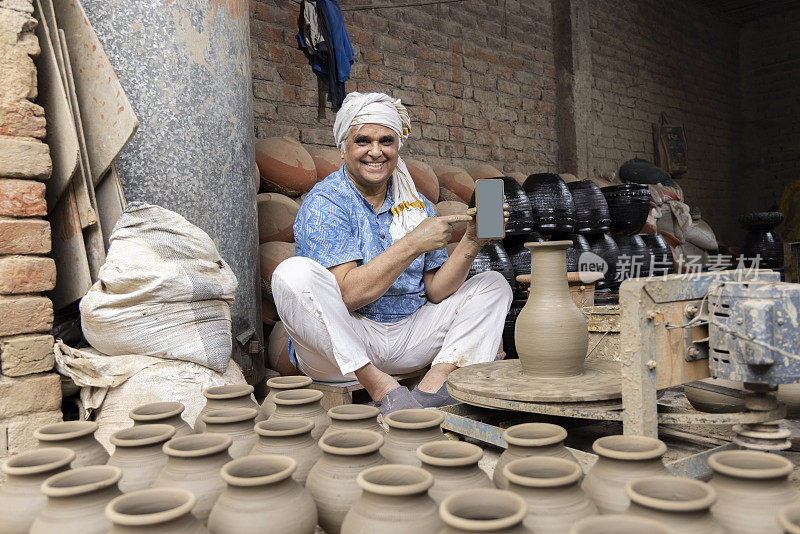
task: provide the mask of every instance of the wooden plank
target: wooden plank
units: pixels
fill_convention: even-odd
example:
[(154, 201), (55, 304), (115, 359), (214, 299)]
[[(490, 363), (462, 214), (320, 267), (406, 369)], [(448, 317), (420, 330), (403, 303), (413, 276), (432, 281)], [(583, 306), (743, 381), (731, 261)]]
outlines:
[(126, 204), (124, 196), (116, 169), (115, 164), (112, 164), (106, 176), (97, 186), (95, 190), (105, 250), (108, 250), (110, 236), (120, 216), (125, 208)]
[(55, 2), (55, 12), (58, 23), (64, 31), (72, 68), (75, 74), (75, 86), (84, 125), (93, 184), (97, 185), (135, 132), (139, 123), (120, 83), (85, 13), (79, 0)]
[(49, 144), (53, 167), (52, 175), (47, 184), (46, 194), (48, 211), (52, 211), (58, 200), (64, 193), (70, 181), (78, 168), (79, 146), (65, 87), (60, 74), (55, 50), (54, 50), (40, 0), (35, 0), (38, 23), (35, 32), (42, 50), (36, 62), (38, 76), (39, 94), (37, 102), (43, 106), (46, 115), (47, 131), (45, 141)]
[(50, 294), (53, 301), (54, 309), (58, 310), (82, 298), (91, 286), (92, 282), (73, 189), (70, 184), (66, 192), (51, 212), (50, 217), (52, 233), (52, 255), (55, 261), (58, 275), (56, 287)]

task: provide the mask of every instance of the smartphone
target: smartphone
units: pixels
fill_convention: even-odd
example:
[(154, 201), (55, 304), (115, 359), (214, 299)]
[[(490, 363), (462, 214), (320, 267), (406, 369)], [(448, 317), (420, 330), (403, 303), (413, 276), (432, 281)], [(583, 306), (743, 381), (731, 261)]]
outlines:
[(481, 239), (498, 239), (504, 237), (505, 226), (503, 205), (504, 191), (504, 183), (502, 179), (478, 179), (476, 182), (476, 188), (475, 193), (477, 213), (477, 237)]

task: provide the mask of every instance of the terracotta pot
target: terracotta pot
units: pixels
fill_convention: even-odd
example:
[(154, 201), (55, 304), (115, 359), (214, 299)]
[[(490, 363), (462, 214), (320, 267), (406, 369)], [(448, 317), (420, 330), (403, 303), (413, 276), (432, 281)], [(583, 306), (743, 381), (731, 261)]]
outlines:
[(315, 440), (319, 439), (332, 422), (326, 411), (320, 404), (323, 395), (321, 391), (306, 389), (295, 389), (278, 392), (273, 398), (276, 408), (270, 419), (275, 421), (286, 420), (300, 420), (313, 422), (314, 426), (311, 435)]
[(255, 420), (259, 410), (251, 408), (229, 408), (227, 409), (211, 410), (201, 417), (206, 426), (205, 432), (225, 434), (232, 438), (232, 443), (228, 451), (231, 457), (235, 459), (249, 454), (258, 439), (254, 431)]
[[(234, 408), (260, 408), (251, 395), (254, 390), (253, 386), (246, 384), (237, 384), (235, 385), (229, 385), (217, 386), (206, 389), (203, 394), (206, 398), (206, 403), (199, 413), (195, 422), (194, 428), (195, 432), (200, 433), (205, 432), (205, 424), (202, 417), (211, 410)], [(262, 420), (266, 418), (261, 416), (258, 420)]]
[(778, 521), (785, 534), (800, 534), (800, 504), (792, 504), (783, 507), (779, 512), (778, 517)]
[(39, 441), (39, 447), (65, 447), (74, 450), (77, 456), (72, 463), (72, 468), (90, 465), (103, 465), (107, 463), (109, 456), (105, 449), (96, 439), (94, 435), (98, 428), (98, 423), (90, 421), (65, 421), (44, 426), (34, 432), (34, 437)]
[(466, 168), (467, 173), (476, 181), (479, 179), (492, 178), (496, 178), (504, 176), (503, 172), (491, 165), (483, 163)]
[[(732, 413), (744, 411), (745, 407), (744, 398), (745, 391), (742, 383), (723, 379), (709, 378), (683, 385), (684, 392), (688, 401), (696, 410), (711, 413)], [(730, 395), (702, 389), (703, 384), (717, 385), (729, 388), (736, 391)]]
[(663, 523), (647, 518), (627, 515), (615, 514), (610, 514), (585, 518), (577, 522), (568, 533), (573, 534), (677, 534)]
[(152, 486), (156, 488), (178, 488), (190, 490), (196, 496), (196, 503), (192, 511), (195, 516), (205, 523), (207, 520), (214, 502), (225, 487), (225, 483), (220, 476), (221, 467), (232, 459), (227, 452), (233, 441), (229, 436), (222, 434), (205, 433), (171, 439), (162, 447), (168, 458), (167, 463), (157, 477)]
[(306, 485), (317, 505), (319, 526), (328, 534), (339, 534), (343, 522), (346, 514), (362, 493), (357, 483), (357, 477), (360, 472), (371, 467), (386, 464), (384, 457), (378, 452), (384, 441), (383, 436), (375, 432), (364, 430), (330, 432), (319, 440), (319, 446), (323, 453), (322, 457), (316, 462), (309, 473)]
[(339, 169), (343, 165), (343, 160), (338, 149), (333, 148), (323, 147), (306, 147), (306, 148), (314, 163), (318, 183), (331, 174)]
[(107, 464), (119, 467), (123, 474), (119, 486), (120, 490), (126, 493), (143, 489), (149, 488), (167, 462), (167, 457), (162, 450), (163, 444), (174, 437), (175, 431), (173, 426), (162, 424), (136, 426), (118, 431), (111, 435), (110, 441), (116, 447)]
[(46, 498), (40, 491), (41, 484), (52, 475), (68, 470), (76, 455), (73, 450), (63, 447), (48, 447), (31, 450), (13, 455), (2, 464), (1, 470), (6, 476), (6, 483), (0, 487), (0, 534), (27, 534), (32, 524), (46, 504)]
[(523, 523), (534, 532), (544, 534), (560, 534), (568, 531), (571, 526), (580, 519), (598, 514), (597, 507), (580, 488), (582, 473), (580, 466), (573, 461), (555, 457), (530, 457), (512, 461), (504, 467), (504, 474), (508, 482), (508, 489), (522, 497), (527, 502), (527, 515)]
[(439, 503), (452, 494), (467, 488), (494, 487), (492, 482), (483, 470), (477, 466), (483, 455), (483, 451), (479, 446), (468, 443), (444, 440), (425, 443), (417, 448), (416, 454), (421, 463), (422, 468), (433, 475), (434, 482), (428, 493), (433, 500)]
[[(458, 214), (466, 214), (468, 208), (466, 204), (460, 201), (443, 201), (436, 204), (436, 211), (439, 216)], [(467, 226), (467, 222), (460, 222), (451, 225), (453, 228), (450, 239), (450, 243), (458, 243), (465, 233)]]
[(423, 534), (436, 534), (444, 525), (439, 517), (437, 504), (428, 494), (428, 490), (434, 484), (433, 475), (419, 468), (405, 465), (383, 465), (366, 469), (357, 475), (357, 484), (363, 491), (346, 515), (341, 528), (342, 534), (404, 534), (408, 533)]
[(440, 185), (439, 201), (461, 201), (467, 203), (473, 195), (475, 188), (475, 182), (466, 170), (462, 168), (454, 166), (441, 166), (434, 169)]
[(502, 431), (502, 435), (507, 444), (507, 448), (502, 453), (495, 467), (493, 477), (494, 485), (500, 489), (505, 489), (509, 486), (504, 473), (504, 466), (515, 460), (535, 456), (541, 456), (562, 458), (577, 463), (573, 455), (564, 445), (564, 441), (567, 437), (567, 432), (563, 427), (548, 423), (525, 423), (512, 426)]
[(293, 243), (294, 239), (293, 225), (299, 209), (298, 204), (289, 197), (276, 193), (262, 193), (257, 196), (257, 216), (259, 243), (264, 243), (272, 241), (279, 241)]
[[(289, 360), (288, 353), (288, 334), (282, 322), (278, 321), (273, 328), (269, 336), (267, 348), (267, 356), (269, 367), (285, 375), (291, 375), (280, 378), (288, 378), (292, 375), (298, 375), (299, 371), (293, 366)], [(271, 400), (265, 399), (261, 406), (261, 412), (264, 417), (269, 417), (274, 410), (274, 404)]]
[(384, 444), (381, 449), (381, 454), (391, 463), (419, 466), (422, 464), (416, 454), (418, 447), (425, 443), (446, 439), (441, 429), (441, 424), (444, 419), (444, 414), (438, 411), (419, 409), (407, 409), (394, 411), (384, 418), (384, 423), (390, 427)]
[(507, 175), (513, 178), (521, 185), (523, 185), (526, 179), (526, 175), (524, 173), (520, 172), (508, 172)]
[(317, 174), (315, 164), (311, 156), (297, 140), (286, 137), (273, 137), (265, 139), (257, 139), (254, 144), (256, 161), (261, 175), (261, 190), (268, 192), (276, 192), (294, 198), (311, 189), (317, 181)]
[(277, 454), (291, 457), (297, 464), (293, 476), (300, 484), (305, 485), (308, 473), (316, 461), (321, 457), (322, 453), (316, 442), (311, 436), (311, 432), (314, 426), (314, 422), (288, 419), (279, 421), (268, 420), (257, 423), (254, 429), (259, 439), (249, 454)]
[(662, 441), (650, 437), (626, 435), (615, 435), (599, 438), (593, 443), (593, 450), (598, 456), (598, 460), (583, 480), (582, 487), (585, 492), (596, 504), (601, 514), (621, 513), (626, 510), (630, 502), (624, 488), (628, 481), (651, 476), (669, 475), (661, 459), (667, 448)]
[(287, 534), (314, 534), (317, 522), (316, 506), (309, 492), (292, 477), (297, 464), (291, 457), (276, 455), (257, 455), (234, 460), (222, 467), (221, 475), (227, 486), (215, 503), (208, 520), (208, 529), (213, 534), (237, 534), (265, 530)]
[(193, 433), (193, 429), (183, 420), (181, 415), (185, 408), (183, 404), (179, 402), (156, 402), (139, 406), (129, 412), (129, 416), (133, 421), (135, 426), (150, 424), (166, 424), (175, 428), (175, 433), (174, 438)]
[(442, 502), (439, 509), (440, 516), (446, 525), (439, 534), (473, 533), (500, 534), (523, 534), (533, 532), (522, 524), (526, 514), (527, 503), (520, 496), (505, 490), (480, 488), (478, 489), (468, 489), (451, 495)]
[(515, 330), (515, 344), (524, 373), (536, 376), (553, 377), (567, 377), (581, 374), (588, 348), (588, 331), (585, 316), (575, 304), (569, 292), (566, 267), (566, 251), (573, 243), (567, 240), (538, 243), (525, 243), (531, 251), (531, 296), (517, 318)]
[(189, 490), (170, 488), (154, 488), (137, 491), (117, 497), (110, 502), (106, 509), (106, 516), (112, 524), (109, 534), (205, 534), (209, 532), (191, 512), (196, 503), (196, 497)]
[(380, 413), (380, 410), (374, 406), (359, 404), (350, 404), (337, 406), (328, 410), (327, 414), (331, 420), (331, 424), (325, 432), (359, 429), (370, 430), (383, 434), (383, 428), (377, 423), (377, 417)]
[(532, 174), (525, 180), (523, 187), (531, 204), (533, 216), (533, 225), (535, 230), (542, 233), (561, 232), (573, 232), (575, 225), (575, 209), (571, 194), (566, 184), (557, 174), (546, 173)]
[(656, 476), (629, 481), (626, 486), (626, 493), (631, 502), (626, 514), (637, 516), (646, 517), (662, 522), (677, 532), (688, 534), (724, 534), (722, 527), (715, 521), (709, 510), (716, 499), (716, 492), (707, 484), (700, 481), (669, 476)]
[(68, 471), (50, 477), (42, 484), (41, 491), (47, 498), (47, 503), (31, 527), (30, 534), (51, 534), (55, 532), (62, 534), (106, 534), (112, 525), (104, 513), (107, 504), (113, 499), (121, 495), (118, 483), (122, 477), (122, 471), (116, 466), (86, 466)]
[(271, 279), (274, 272), (278, 265), (283, 261), (294, 256), (294, 243), (274, 242), (270, 242), (259, 244), (259, 265), (261, 280), (262, 295), (271, 295)]
[(432, 167), (421, 161), (409, 158), (403, 158), (411, 177), (418, 192), (425, 196), (430, 202), (436, 204), (439, 200), (439, 181)]
[(793, 463), (781, 456), (758, 451), (740, 450), (719, 452), (710, 456), (708, 462), (713, 474), (710, 483), (717, 493), (717, 501), (711, 508), (712, 514), (729, 534), (771, 534), (781, 532), (777, 519), (778, 512), (783, 506), (796, 503), (800, 500), (800, 493), (788, 479), (794, 468)]
[[(279, 322), (279, 318), (277, 312), (274, 301), (270, 295), (265, 296), (261, 295), (261, 300), (262, 320), (263, 324), (274, 328), (274, 325)], [(270, 361), (268, 358), (268, 364), (272, 369)]]
[[(313, 382), (312, 378), (305, 376), (299, 375), (297, 376), (284, 376), (274, 377), (267, 380), (267, 385), (269, 389), (268, 395), (262, 403), (261, 408), (262, 412), (265, 417), (270, 417), (275, 410), (276, 406), (273, 399), (276, 394), (283, 391), (308, 388)], [(281, 328), (285, 334), (285, 329), (281, 322)], [(270, 336), (270, 347), (272, 344), (272, 333)]]

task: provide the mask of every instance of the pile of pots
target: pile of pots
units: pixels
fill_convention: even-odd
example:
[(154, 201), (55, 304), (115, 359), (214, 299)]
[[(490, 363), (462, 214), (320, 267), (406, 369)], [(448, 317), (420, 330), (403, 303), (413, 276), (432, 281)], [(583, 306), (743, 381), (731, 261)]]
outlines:
[(146, 532), (169, 533), (240, 533), (267, 529), (287, 534), (312, 534), (319, 525), (327, 534), (384, 533), (529, 533), (704, 532), (759, 533), (800, 528), (800, 494), (787, 479), (794, 466), (783, 457), (755, 451), (724, 451), (708, 458), (715, 475), (709, 483), (670, 476), (661, 460), (667, 446), (657, 439), (634, 436), (605, 436), (592, 445), (599, 459), (586, 475), (564, 442), (567, 434), (563, 428), (549, 423), (525, 423), (502, 431), (507, 445), (490, 479), (478, 465), (484, 452), (477, 445), (445, 439), (441, 427), (444, 417), (438, 410), (399, 410), (386, 416), (387, 433), (377, 424), (378, 409), (363, 405), (338, 406), (326, 412), (319, 404), (320, 393), (290, 380), (278, 380), (269, 403), (258, 407), (247, 389), (208, 390), (208, 407), (200, 417), (205, 429), (197, 434), (180, 417), (180, 403), (154, 403), (131, 411), (133, 426), (114, 433), (115, 450), (110, 457), (93, 437), (98, 425), (89, 421), (60, 423), (37, 430), (40, 447), (11, 457), (1, 467), (8, 480), (0, 490), (0, 534), (77, 534)]
[(784, 220), (784, 215), (780, 212), (755, 212), (743, 215), (739, 218), (739, 222), (747, 231), (741, 251), (745, 264), (749, 267), (775, 270), (782, 273), (784, 269), (784, 256), (783, 243), (779, 236), (772, 230)]

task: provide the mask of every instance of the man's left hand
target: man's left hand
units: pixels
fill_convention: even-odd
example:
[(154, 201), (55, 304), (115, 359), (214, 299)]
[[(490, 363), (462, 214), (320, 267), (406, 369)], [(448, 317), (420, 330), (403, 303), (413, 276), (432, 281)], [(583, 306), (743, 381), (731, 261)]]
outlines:
[[(466, 231), (462, 239), (474, 244), (479, 248), (481, 248), (489, 242), (498, 240), (502, 238), (494, 239), (481, 239), (477, 237), (477, 223), (476, 219), (477, 215), (477, 208), (473, 207), (468, 209), (466, 213), (472, 218), (468, 223)], [(507, 225), (509, 216), (509, 207), (507, 203), (503, 203), (504, 215), (504, 226)]]

